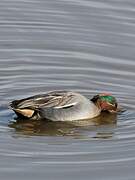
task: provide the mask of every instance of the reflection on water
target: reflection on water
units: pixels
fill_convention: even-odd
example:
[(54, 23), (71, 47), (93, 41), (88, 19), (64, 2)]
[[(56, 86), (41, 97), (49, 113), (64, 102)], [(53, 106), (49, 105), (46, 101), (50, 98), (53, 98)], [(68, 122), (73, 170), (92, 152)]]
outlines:
[[(76, 180), (101, 180), (134, 180), (135, 178), (135, 73), (135, 0), (129, 0), (48, 0), (0, 0), (0, 179), (3, 180), (42, 180), (46, 179), (53, 180), (67, 180), (71, 179)], [(126, 111), (116, 115), (104, 114), (92, 120), (74, 122), (72, 123), (58, 123), (39, 121), (30, 121), (22, 119), (15, 120), (13, 112), (8, 109), (8, 103), (13, 100), (51, 91), (63, 89), (79, 92), (89, 98), (101, 92), (108, 92), (113, 94), (117, 99), (120, 106), (124, 107)]]
[[(113, 136), (112, 127), (116, 125), (117, 121), (117, 116), (115, 113), (113, 114), (105, 112), (104, 111), (101, 115), (95, 118), (87, 120), (83, 120), (68, 122), (55, 122), (42, 120), (38, 121), (39, 120), (33, 120), (16, 118), (15, 121), (11, 122), (9, 125), (9, 127), (14, 128), (16, 132), (23, 135), (27, 135), (31, 136), (36, 135), (58, 136), (71, 136), (74, 138), (84, 138), (85, 136), (85, 131), (96, 131), (97, 127), (97, 125), (100, 130), (99, 126), (100, 127), (102, 127), (100, 131), (95, 135), (88, 138), (110, 138)], [(110, 133), (109, 130), (110, 126), (111, 128)]]

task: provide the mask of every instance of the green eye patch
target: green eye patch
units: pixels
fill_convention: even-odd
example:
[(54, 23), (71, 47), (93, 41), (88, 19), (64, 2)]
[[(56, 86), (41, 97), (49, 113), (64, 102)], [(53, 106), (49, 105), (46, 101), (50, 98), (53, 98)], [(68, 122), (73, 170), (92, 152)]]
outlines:
[(108, 95), (110, 96), (100, 96), (100, 98), (103, 102), (104, 101), (108, 102), (112, 104), (116, 102), (116, 99), (112, 96)]

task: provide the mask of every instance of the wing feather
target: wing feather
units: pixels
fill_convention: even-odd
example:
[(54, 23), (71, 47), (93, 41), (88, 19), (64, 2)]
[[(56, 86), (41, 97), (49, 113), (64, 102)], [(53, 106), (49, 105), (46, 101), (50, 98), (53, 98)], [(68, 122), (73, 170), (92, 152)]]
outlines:
[(67, 108), (73, 106), (78, 103), (75, 100), (74, 96), (76, 96), (73, 93), (64, 91), (55, 91), (53, 92), (52, 92), (45, 94), (33, 96), (25, 99), (13, 101), (11, 104), (11, 107), (18, 109), (26, 109), (26, 108), (35, 110), (41, 108), (57, 108), (55, 109)]

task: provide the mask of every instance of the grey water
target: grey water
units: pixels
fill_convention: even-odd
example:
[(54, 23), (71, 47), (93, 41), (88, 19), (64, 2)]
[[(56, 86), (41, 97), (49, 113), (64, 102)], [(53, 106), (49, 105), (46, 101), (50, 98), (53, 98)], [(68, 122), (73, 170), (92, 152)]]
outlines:
[[(41, 179), (54, 180), (83, 180), (102, 180), (134, 180), (135, 178), (135, 4), (134, 0), (61, 0), (0, 0), (0, 179), (5, 180), (22, 180), (26, 179), (33, 180)], [(68, 124), (64, 123), (50, 123), (21, 120), (17, 120), (15, 115), (8, 107), (10, 101), (41, 93), (60, 89), (77, 91), (89, 98), (96, 94), (103, 92), (109, 92), (116, 96), (119, 106), (124, 110), (116, 115), (103, 114), (93, 122), (81, 122)]]

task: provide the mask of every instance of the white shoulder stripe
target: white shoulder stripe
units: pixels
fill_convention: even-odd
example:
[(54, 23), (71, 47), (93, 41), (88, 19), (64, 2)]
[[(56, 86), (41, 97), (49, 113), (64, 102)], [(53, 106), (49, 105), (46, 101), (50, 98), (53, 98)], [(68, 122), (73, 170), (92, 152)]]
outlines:
[(53, 108), (58, 109), (67, 108), (71, 106), (74, 106), (78, 103), (76, 102), (73, 103), (61, 106), (56, 106)]

